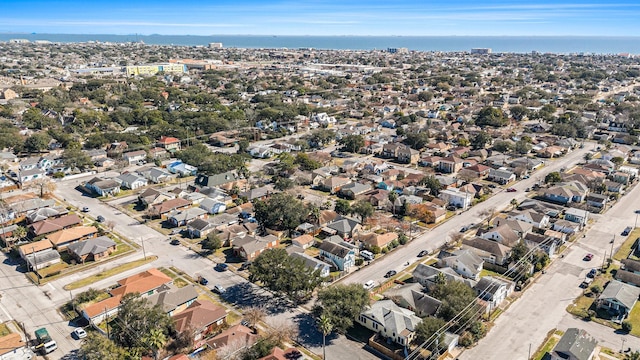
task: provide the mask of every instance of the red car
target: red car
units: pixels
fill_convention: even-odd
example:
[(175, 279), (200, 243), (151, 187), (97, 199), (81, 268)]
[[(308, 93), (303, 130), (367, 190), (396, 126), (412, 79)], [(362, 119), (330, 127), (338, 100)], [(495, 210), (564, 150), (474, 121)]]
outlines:
[(518, 191), (514, 188), (509, 188), (508, 187), (507, 192), (515, 192)]
[(585, 255), (584, 259), (585, 261), (589, 261), (592, 260), (593, 256), (593, 254), (589, 253), (586, 255)]

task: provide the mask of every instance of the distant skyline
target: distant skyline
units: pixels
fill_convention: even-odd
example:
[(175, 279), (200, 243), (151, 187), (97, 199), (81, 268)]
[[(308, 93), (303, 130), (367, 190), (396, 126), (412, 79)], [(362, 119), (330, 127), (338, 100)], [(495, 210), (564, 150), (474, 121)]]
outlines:
[(363, 0), (265, 1), (255, 0), (171, 1), (166, 0), (144, 1), (122, 1), (35, 0), (31, 1), (4, 0), (0, 12), (0, 32), (90, 34), (233, 35), (339, 35), (460, 36), (640, 36), (640, 2), (627, 0), (611, 2), (559, 0), (531, 1), (459, 0), (455, 1)]

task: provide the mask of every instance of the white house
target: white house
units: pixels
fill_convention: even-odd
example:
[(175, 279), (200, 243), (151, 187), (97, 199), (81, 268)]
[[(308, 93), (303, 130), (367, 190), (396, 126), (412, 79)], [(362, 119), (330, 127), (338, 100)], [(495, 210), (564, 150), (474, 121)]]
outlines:
[(122, 155), (124, 160), (128, 162), (130, 164), (146, 160), (147, 154), (145, 150), (138, 150), (136, 151), (127, 152)]
[(320, 276), (326, 278), (330, 276), (330, 270), (332, 265), (315, 258), (304, 253), (293, 252), (289, 255), (295, 259), (301, 259), (305, 264), (308, 267), (315, 271), (317, 270), (320, 272)]
[(457, 189), (446, 189), (441, 191), (440, 190), (439, 198), (445, 201), (450, 205), (455, 206), (459, 208), (466, 209), (471, 206), (471, 202), (474, 196), (474, 194), (466, 192), (462, 192)]
[(361, 325), (377, 333), (402, 346), (408, 346), (413, 339), (416, 327), (422, 320), (410, 310), (402, 308), (394, 303), (392, 300), (382, 300), (374, 303), (367, 309), (360, 314), (356, 320)]
[(113, 179), (119, 183), (121, 187), (128, 189), (135, 190), (144, 186), (148, 186), (148, 181), (147, 179), (132, 173), (125, 173)]

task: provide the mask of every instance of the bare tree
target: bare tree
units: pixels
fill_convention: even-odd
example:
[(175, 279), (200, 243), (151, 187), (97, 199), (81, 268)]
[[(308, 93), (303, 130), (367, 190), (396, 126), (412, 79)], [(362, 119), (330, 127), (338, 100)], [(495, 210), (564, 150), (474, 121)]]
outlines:
[(207, 359), (226, 360), (237, 360), (241, 359), (244, 352), (242, 350), (250, 347), (250, 345), (247, 341), (245, 337), (241, 339), (237, 339), (230, 342), (226, 345), (220, 348), (215, 351), (217, 357), (213, 358), (209, 358)]
[(495, 207), (490, 207), (480, 211), (478, 215), (481, 217), (486, 217), (487, 219), (487, 226), (489, 227), (492, 220), (495, 215), (496, 209)]
[(464, 237), (464, 234), (459, 232), (453, 232), (449, 234), (450, 240), (451, 241), (450, 245), (456, 247), (454, 246), (459, 246)]
[(278, 344), (283, 344), (289, 342), (297, 337), (299, 330), (296, 324), (289, 321), (279, 320), (269, 321), (269, 329), (266, 336), (268, 338), (275, 341)]
[(106, 227), (110, 230), (108, 231), (112, 232), (116, 224), (115, 221), (111, 220), (110, 220), (108, 221), (107, 221), (105, 225), (106, 225)]
[(266, 316), (266, 312), (264, 308), (265, 307), (261, 307), (253, 306), (254, 307), (249, 307), (245, 309), (244, 316), (247, 321), (251, 327), (255, 329), (257, 324), (263, 320)]

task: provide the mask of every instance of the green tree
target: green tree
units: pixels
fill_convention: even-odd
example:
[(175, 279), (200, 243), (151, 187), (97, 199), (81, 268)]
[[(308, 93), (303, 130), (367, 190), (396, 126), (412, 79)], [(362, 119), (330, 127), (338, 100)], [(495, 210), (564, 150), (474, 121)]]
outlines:
[(142, 347), (148, 350), (152, 349), (142, 340), (150, 334), (153, 329), (160, 331), (166, 336), (174, 332), (174, 324), (172, 318), (158, 305), (150, 307), (146, 299), (141, 297), (136, 293), (126, 295), (122, 298), (118, 312), (116, 316), (111, 334), (113, 341), (118, 345), (128, 349)]
[(285, 193), (278, 193), (273, 195), (266, 201), (259, 200), (254, 203), (255, 217), (259, 224), (263, 227), (278, 230), (286, 230), (291, 231), (307, 219), (309, 212), (305, 205), (291, 194)]
[(501, 109), (488, 106), (480, 110), (475, 121), (475, 124), (481, 127), (488, 126), (496, 127), (500, 127), (505, 126), (508, 122), (508, 120)]
[(361, 284), (354, 283), (349, 285), (338, 284), (323, 289), (318, 292), (317, 301), (313, 311), (317, 318), (323, 315), (328, 318), (333, 325), (334, 330), (342, 334), (352, 327), (355, 320), (369, 303), (369, 292), (365, 290)]
[(307, 266), (302, 259), (289, 256), (285, 249), (276, 248), (263, 251), (253, 262), (249, 269), (250, 275), (249, 279), (253, 282), (259, 282), (272, 291), (276, 293), (285, 295), (294, 301), (299, 301), (307, 299), (312, 293), (323, 281), (319, 270), (315, 270)]
[(530, 152), (532, 148), (532, 145), (529, 143), (523, 140), (522, 140), (515, 142), (515, 146), (514, 148), (517, 153), (522, 154), (526, 154)]
[(493, 143), (492, 149), (496, 151), (505, 153), (511, 151), (514, 147), (511, 142), (502, 140), (498, 140)]
[(525, 106), (521, 105), (514, 105), (516, 106), (512, 106), (509, 110), (511, 114), (512, 117), (518, 121), (520, 121), (529, 114), (529, 111)]
[(426, 146), (429, 142), (429, 136), (427, 131), (420, 132), (412, 132), (406, 133), (406, 136), (403, 142), (408, 145), (413, 149), (420, 150)]
[(348, 135), (339, 140), (340, 143), (346, 151), (353, 153), (357, 153), (365, 144), (364, 137), (361, 135)]
[(324, 147), (331, 142), (335, 140), (336, 135), (333, 130), (325, 129), (315, 129), (308, 138), (311, 145), (320, 147)]
[(219, 235), (215, 233), (209, 233), (206, 238), (201, 243), (202, 248), (207, 250), (211, 250), (214, 251), (219, 249), (223, 246), (223, 242)]
[(442, 188), (442, 186), (439, 181), (435, 176), (431, 175), (427, 175), (420, 180), (419, 184), (426, 187), (430, 189), (430, 194), (434, 196), (438, 196), (440, 191)]
[(528, 249), (525, 243), (522, 240), (512, 247), (512, 250), (510, 258), (512, 262), (516, 262), (525, 257), (528, 252)]
[(630, 333), (631, 332), (633, 327), (633, 323), (631, 321), (627, 320), (626, 320), (624, 321), (623, 321), (621, 325), (622, 325), (622, 330), (626, 332), (626, 333)]
[(295, 186), (295, 182), (291, 179), (286, 177), (277, 176), (275, 179), (274, 184), (274, 188), (280, 191), (283, 191), (291, 189)]
[(319, 168), (323, 165), (319, 162), (310, 158), (307, 153), (298, 153), (295, 158), (295, 163), (299, 165), (300, 170), (307, 171), (311, 171)]
[(490, 135), (486, 132), (482, 131), (477, 134), (472, 138), (470, 143), (474, 149), (483, 149), (487, 146), (486, 145), (491, 143), (492, 139)]
[(25, 140), (24, 147), (25, 150), (30, 153), (38, 153), (48, 148), (49, 142), (51, 139), (47, 133), (43, 132), (39, 132), (34, 134)]
[(467, 309), (461, 317), (457, 319), (458, 324), (470, 323), (471, 320), (478, 317), (479, 309), (476, 300), (476, 294), (474, 290), (463, 282), (457, 281), (449, 281), (444, 284), (437, 284), (432, 288), (431, 296), (441, 301), (442, 305), (438, 311), (437, 316), (442, 318), (447, 321), (451, 320), (464, 310)]
[(623, 164), (625, 160), (623, 157), (613, 157), (612, 159), (611, 157), (611, 163), (612, 161), (615, 165), (619, 166)]
[(415, 332), (415, 336), (413, 340), (413, 344), (420, 345), (427, 341), (431, 345), (427, 348), (433, 351), (436, 349), (435, 344), (443, 344), (444, 337), (445, 331), (441, 329), (446, 325), (446, 321), (439, 318), (433, 317), (425, 317), (416, 327)]
[(551, 172), (545, 176), (545, 183), (549, 184), (550, 183), (552, 184), (557, 183), (562, 181), (562, 177), (560, 173), (558, 172)]
[(351, 208), (351, 212), (357, 214), (360, 218), (363, 225), (366, 219), (374, 214), (375, 210), (371, 204), (371, 203), (366, 200), (362, 199), (355, 202)]
[(295, 159), (293, 155), (287, 152), (283, 152), (279, 154), (276, 157), (278, 161), (277, 167), (280, 172), (288, 171), (293, 169), (295, 166), (295, 162), (294, 164)]
[(96, 332), (90, 332), (85, 340), (83, 340), (79, 350), (80, 358), (88, 360), (120, 360), (126, 358), (126, 350), (118, 346), (112, 341), (104, 336), (100, 335)]
[(77, 147), (71, 147), (64, 150), (61, 157), (64, 161), (65, 166), (72, 168), (84, 169), (92, 166), (93, 164), (90, 157), (85, 153)]
[(391, 203), (392, 212), (395, 217), (395, 203), (398, 198), (398, 193), (394, 191), (390, 191), (388, 195), (388, 199)]
[(318, 328), (322, 334), (323, 336), (323, 359), (326, 359), (326, 336), (332, 332), (333, 328), (331, 321), (327, 316), (323, 314), (319, 317), (318, 322)]
[(152, 328), (147, 335), (143, 338), (143, 342), (152, 350), (154, 356), (154, 360), (158, 358), (158, 353), (159, 349), (162, 349), (167, 342), (167, 337), (164, 332), (160, 329)]
[(337, 200), (336, 200), (334, 209), (338, 214), (343, 215), (347, 215), (351, 213), (352, 211), (351, 206), (349, 201), (343, 199), (339, 199)]

